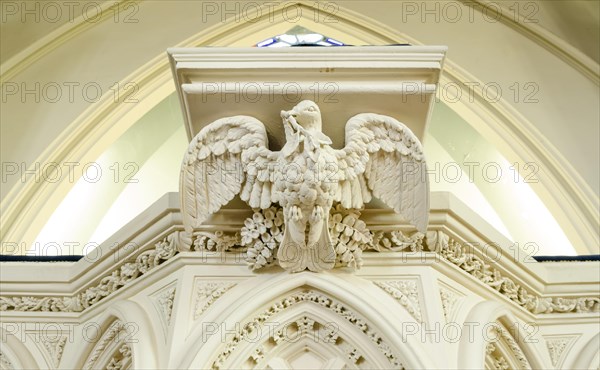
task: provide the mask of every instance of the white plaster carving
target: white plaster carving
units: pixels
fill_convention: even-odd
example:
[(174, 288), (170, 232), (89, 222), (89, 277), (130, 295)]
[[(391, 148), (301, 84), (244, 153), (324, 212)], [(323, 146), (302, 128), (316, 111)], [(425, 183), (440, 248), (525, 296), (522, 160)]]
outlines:
[[(256, 316), (248, 322), (226, 343), (224, 348), (214, 361), (212, 366), (213, 370), (222, 368), (228, 358), (237, 348), (240, 342), (251, 341), (246, 337), (253, 333), (255, 329), (265, 323), (269, 318), (290, 307), (301, 302), (312, 302), (330, 310), (358, 328), (369, 338), (389, 361), (392, 367), (398, 369), (403, 368), (398, 358), (377, 332), (365, 322), (340, 303), (319, 292), (309, 290), (295, 293), (289, 296), (275, 302), (263, 312)], [(301, 321), (300, 327), (308, 329), (311, 325), (310, 320)], [(282, 333), (275, 333), (274, 342), (280, 342), (282, 338)]]
[(401, 304), (418, 322), (422, 322), (422, 318), (419, 297), (419, 288), (416, 280), (390, 280), (388, 281), (375, 281), (374, 283), (389, 294)]
[(232, 282), (217, 282), (203, 281), (198, 283), (196, 289), (196, 299), (194, 311), (194, 320), (197, 320), (206, 310), (211, 305), (220, 297), (224, 294), (236, 284)]
[(546, 343), (550, 356), (553, 365), (556, 366), (560, 359), (563, 352), (566, 348), (569, 341), (568, 339), (554, 339), (552, 340), (547, 340)]
[(203, 250), (221, 252), (229, 251), (237, 247), (239, 247), (241, 242), (239, 232), (231, 235), (222, 231), (217, 231), (213, 233), (207, 232), (193, 232), (193, 245), (191, 249), (199, 251)]
[(3, 370), (14, 370), (15, 368), (8, 358), (4, 353), (0, 351), (0, 369)]
[(125, 370), (131, 368), (131, 362), (132, 364), (131, 355), (131, 349), (128, 344), (124, 344), (119, 347), (118, 352), (115, 353), (107, 365), (106, 370)]
[(448, 261), (454, 264), (471, 275), (525, 309), (535, 314), (546, 313), (596, 312), (600, 312), (600, 297), (579, 297), (575, 298), (549, 297), (544, 298), (533, 294), (510, 278), (502, 275), (500, 271), (475, 254), (464, 251), (461, 243), (451, 238), (442, 231), (429, 231), (426, 238), (429, 249), (435, 251)]
[(54, 336), (47, 334), (38, 336), (39, 342), (46, 352), (51, 364), (55, 367), (58, 367), (64, 350), (65, 345), (67, 341), (67, 337), (58, 334)]
[(378, 231), (373, 234), (373, 240), (371, 244), (371, 249), (382, 252), (385, 251), (393, 251), (391, 252), (406, 251), (415, 252), (423, 250), (423, 240), (425, 235), (420, 232), (416, 232), (409, 236), (400, 230), (394, 230), (389, 232)]
[[(277, 202), (283, 209), (283, 216), (286, 227), (277, 252), (277, 263), (290, 272), (328, 270), (334, 267), (336, 255), (329, 230), (329, 213), (334, 201), (339, 201), (345, 209), (360, 208), (374, 196), (386, 203), (424, 233), (427, 225), (429, 205), (429, 195), (424, 158), (420, 142), (406, 126), (391, 117), (373, 114), (360, 114), (351, 118), (346, 125), (346, 147), (338, 151), (331, 148), (331, 139), (322, 133), (321, 113), (314, 101), (301, 101), (291, 111), (281, 112), (287, 142), (279, 152), (269, 151), (265, 127), (259, 120), (246, 116), (238, 116), (220, 119), (204, 127), (190, 144), (182, 165), (180, 191), (184, 226), (188, 233), (201, 226), (202, 222), (239, 194), (241, 199), (254, 208), (267, 209)], [(261, 248), (261, 255), (256, 256), (258, 265), (265, 265), (274, 252), (274, 248)], [(349, 261), (352, 255), (349, 251), (343, 257)]]
[[(282, 208), (278, 206), (273, 206), (265, 210), (256, 210), (251, 218), (246, 219), (240, 233), (242, 246), (248, 247), (246, 261), (253, 270), (272, 265), (277, 261), (277, 252), (285, 231), (285, 227)], [(360, 219), (360, 212), (356, 210), (348, 210), (337, 204), (331, 208), (328, 225), (331, 240), (336, 256), (336, 267), (351, 266), (357, 270), (362, 264), (362, 251), (371, 247), (372, 236), (365, 223)]]
[[(117, 319), (109, 326), (95, 345), (87, 359), (83, 367), (86, 370), (90, 370), (110, 364), (116, 369), (125, 369), (131, 365), (131, 350), (127, 342), (130, 338), (131, 334), (128, 331), (127, 326)], [(113, 353), (109, 353), (110, 357), (106, 365), (100, 364), (98, 362), (102, 357), (106, 356), (106, 352), (111, 350), (116, 345), (118, 350)]]
[[(486, 367), (497, 370), (507, 370), (512, 368), (527, 369), (531, 369), (531, 365), (518, 344), (511, 335), (500, 323), (496, 322), (488, 328), (491, 334), (487, 337), (493, 339), (493, 341), (486, 344)], [(514, 358), (515, 362), (510, 360)]]
[(546, 344), (550, 357), (553, 366), (560, 367), (562, 363), (567, 355), (568, 351), (573, 345), (578, 338), (578, 336), (569, 335), (571, 336), (549, 336), (545, 337)]
[[(274, 357), (286, 361), (277, 356), (284, 352), (288, 352), (286, 357), (293, 358), (299, 354), (313, 351), (317, 353), (325, 347), (339, 355), (331, 359), (331, 352), (327, 351), (329, 360), (328, 364), (335, 359), (334, 364), (340, 369), (349, 367), (345, 365), (355, 365), (359, 364), (364, 368), (375, 368), (359, 350), (355, 344), (351, 343), (350, 339), (340, 336), (338, 326), (332, 323), (324, 323), (308, 316), (301, 316), (293, 322), (281, 323), (273, 332), (269, 331), (272, 335), (253, 349), (247, 362), (251, 368), (261, 368), (261, 362), (272, 364)], [(296, 343), (302, 343), (297, 347), (300, 351), (289, 353), (285, 347)], [(284, 366), (270, 366), (274, 368), (281, 368)], [(330, 369), (326, 365), (323, 369)], [(259, 330), (254, 325), (253, 329)]]
[(61, 312), (79, 312), (85, 310), (137, 278), (146, 273), (177, 254), (181, 250), (186, 248), (192, 242), (183, 232), (175, 231), (164, 238), (150, 249), (139, 254), (133, 262), (123, 261), (118, 268), (101, 278), (99, 282), (88, 287), (81, 292), (69, 297), (0, 297), (0, 311), (38, 311)]
[(176, 287), (171, 287), (166, 289), (166, 290), (162, 292), (155, 298), (161, 313), (167, 326), (171, 325), (170, 324), (171, 318), (175, 297), (176, 291)]
[[(508, 331), (498, 322), (496, 322), (489, 327), (491, 334), (488, 338), (492, 338), (496, 341), (487, 344), (486, 349), (486, 353), (493, 361), (494, 369), (508, 369), (511, 367), (511, 363), (508, 357), (513, 357), (518, 362), (513, 366), (517, 366), (521, 369), (532, 369), (523, 351), (519, 345)], [(504, 345), (510, 353), (511, 356), (507, 356), (501, 348), (500, 343)]]
[(458, 294), (453, 290), (448, 288), (440, 285), (440, 295), (444, 317), (447, 323), (450, 322), (452, 316), (451, 316), (455, 308), (458, 301), (462, 296)]

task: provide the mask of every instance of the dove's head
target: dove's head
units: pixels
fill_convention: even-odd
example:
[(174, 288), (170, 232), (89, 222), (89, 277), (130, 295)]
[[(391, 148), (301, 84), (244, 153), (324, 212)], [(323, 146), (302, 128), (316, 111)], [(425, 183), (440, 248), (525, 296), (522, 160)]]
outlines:
[(321, 131), (322, 129), (321, 113), (317, 104), (312, 101), (308, 100), (304, 100), (295, 106), (292, 110), (287, 113), (295, 119), (298, 124), (308, 131)]

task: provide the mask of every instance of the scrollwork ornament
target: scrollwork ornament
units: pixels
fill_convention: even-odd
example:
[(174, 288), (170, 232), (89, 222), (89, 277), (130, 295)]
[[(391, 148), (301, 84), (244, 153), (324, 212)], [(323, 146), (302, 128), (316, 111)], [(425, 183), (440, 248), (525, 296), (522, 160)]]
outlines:
[(429, 250), (434, 251), (447, 261), (453, 264), (528, 311), (535, 314), (560, 313), (591, 313), (600, 312), (600, 297), (543, 297), (533, 294), (520, 284), (508, 277), (504, 276), (501, 271), (493, 267), (482, 258), (470, 252), (460, 243), (441, 231), (431, 231), (426, 233), (426, 244)]

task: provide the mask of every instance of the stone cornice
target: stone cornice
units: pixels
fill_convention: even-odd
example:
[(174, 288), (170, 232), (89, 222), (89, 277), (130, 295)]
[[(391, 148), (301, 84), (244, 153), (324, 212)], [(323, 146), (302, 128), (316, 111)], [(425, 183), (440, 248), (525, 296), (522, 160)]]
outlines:
[[(240, 248), (218, 252), (203, 253), (191, 250), (196, 240), (192, 240), (184, 233), (177, 217), (159, 218), (147, 217), (154, 212), (164, 216), (166, 212), (155, 206), (138, 216), (142, 219), (152, 219), (151, 223), (141, 223), (141, 230), (133, 230), (131, 234), (137, 236), (146, 233), (149, 241), (133, 253), (129, 252), (125, 243), (118, 248), (108, 248), (106, 244), (99, 248), (107, 253), (104, 259), (126, 256), (112, 264), (103, 263), (107, 268), (99, 272), (94, 265), (84, 259), (70, 266), (75, 276), (71, 279), (67, 278), (63, 283), (75, 288), (70, 295), (66, 286), (62, 295), (49, 294), (39, 287), (39, 282), (21, 283), (18, 291), (12, 288), (19, 279), (19, 275), (27, 274), (28, 270), (38, 268), (37, 264), (17, 263), (18, 268), (2, 273), (0, 311), (9, 312), (22, 311), (78, 313), (86, 310), (154, 270), (159, 270), (160, 265), (171, 259), (181, 259), (183, 264), (193, 260), (202, 260), (202, 264), (231, 265), (240, 270), (246, 264), (240, 256)], [(512, 303), (533, 314), (578, 313), (597, 313), (600, 309), (600, 296), (594, 292), (596, 288), (588, 290), (589, 294), (581, 295), (583, 282), (564, 284), (563, 295), (544, 294), (545, 287), (544, 280), (520, 262), (505, 258), (494, 260), (486, 249), (493, 244), (480, 241), (465, 243), (471, 235), (456, 224), (458, 217), (445, 218), (444, 223), (438, 218), (433, 218), (424, 243), (418, 242), (400, 252), (394, 251), (366, 252), (363, 270), (376, 271), (377, 267), (401, 262), (426, 267), (440, 261), (454, 266), (471, 276), (498, 294), (509, 299)], [(440, 204), (432, 203), (432, 213), (444, 213), (448, 216), (455, 211), (439, 209)], [(404, 235), (408, 241), (410, 233), (403, 225), (395, 225), (399, 235)], [(372, 230), (392, 228), (381, 221), (376, 225), (368, 225)], [(463, 218), (463, 226), (475, 227), (482, 220), (472, 219), (468, 225)], [(172, 196), (166, 196), (171, 202), (167, 202), (163, 199), (156, 203), (164, 207), (176, 199)], [(172, 217), (173, 208), (169, 205), (167, 215)], [(227, 256), (229, 262), (223, 263), (223, 256)], [(87, 272), (96, 271), (93, 278)], [(597, 287), (597, 282), (589, 281), (591, 285)], [(248, 276), (254, 274), (248, 270)], [(494, 245), (501, 250), (502, 246)], [(398, 245), (398, 237), (394, 243)]]

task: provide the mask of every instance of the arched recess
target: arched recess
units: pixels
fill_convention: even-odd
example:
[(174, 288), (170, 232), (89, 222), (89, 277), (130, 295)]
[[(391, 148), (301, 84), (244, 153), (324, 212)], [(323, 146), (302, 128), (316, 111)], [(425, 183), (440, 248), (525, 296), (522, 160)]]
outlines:
[(485, 301), (474, 306), (467, 315), (459, 344), (457, 369), (474, 369), (495, 368), (506, 363), (510, 368), (519, 369), (533, 369), (551, 368), (543, 348), (539, 349), (544, 341), (535, 332), (531, 333), (532, 328), (522, 324), (506, 307), (497, 302)]
[(112, 368), (135, 369), (141, 369), (160, 368), (159, 363), (160, 352), (156, 343), (156, 338), (152, 324), (147, 318), (145, 312), (137, 303), (130, 301), (121, 301), (115, 303), (100, 315), (82, 324), (80, 336), (86, 344), (71, 346), (70, 351), (66, 353), (60, 365), (61, 369), (89, 369), (105, 368), (112, 363)]
[[(600, 219), (597, 212), (599, 201), (594, 192), (558, 151), (549, 144), (535, 127), (505, 101), (490, 105), (480, 91), (474, 91), (474, 102), (468, 102), (466, 97), (451, 106), (459, 115), (472, 124), (512, 162), (526, 163), (533, 162), (540, 165), (539, 182), (533, 188), (559, 223), (578, 252), (582, 254), (596, 253), (599, 240), (597, 229)], [(157, 103), (174, 91), (168, 62), (161, 54), (123, 80), (122, 86), (132, 83), (139, 87), (137, 104), (125, 104), (112, 102), (113, 94), (108, 94), (82, 114), (39, 158), (39, 163), (91, 162), (95, 160), (114, 140)], [(16, 240), (30, 246), (52, 212), (74, 184), (64, 177), (63, 181), (54, 182), (29, 180), (13, 187), (3, 203), (3, 216), (0, 227), (4, 240)], [(364, 16), (340, 7), (333, 15), (336, 22), (314, 22), (315, 10), (320, 16), (328, 17), (327, 9), (314, 9), (314, 3), (301, 1), (297, 4), (305, 10), (296, 24), (351, 44), (369, 44), (373, 45), (403, 43), (418, 44), (422, 43)], [(251, 20), (234, 18), (205, 30), (174, 47), (189, 47), (206, 45), (217, 46), (248, 46), (259, 40), (287, 31), (289, 23), (285, 22), (283, 9), (290, 3), (282, 3), (276, 6), (264, 6), (261, 11), (262, 16)], [(483, 83), (467, 73), (449, 59), (441, 82), (455, 82), (462, 86), (466, 83)], [(127, 97), (127, 91), (121, 91), (120, 96)]]
[[(50, 366), (39, 353), (34, 354), (22, 341), (13, 334), (11, 332), (16, 324), (11, 324), (6, 328), (0, 327), (0, 337), (2, 342), (2, 346), (0, 349), (0, 369), (4, 370), (23, 369), (41, 369), (50, 367)], [(18, 330), (24, 335), (23, 330), (23, 326)]]
[[(407, 338), (401, 330), (409, 323), (419, 325), (409, 313), (382, 290), (373, 289), (373, 282), (349, 275), (339, 276), (335, 274), (315, 274), (304, 272), (296, 274), (263, 275), (240, 284), (230, 290), (216, 301), (193, 326), (185, 340), (173, 346), (172, 357), (169, 367), (181, 368), (242, 367), (246, 364), (262, 343), (269, 343), (268, 348), (273, 350), (277, 329), (290, 326), (293, 333), (299, 326), (296, 322), (308, 319), (319, 323), (306, 324), (307, 335), (304, 339), (308, 341), (313, 340), (315, 331), (326, 337), (328, 329), (337, 327), (343, 336), (339, 341), (358, 346), (356, 354), (361, 353), (365, 360), (389, 368), (398, 368), (398, 360), (406, 368), (440, 368), (435, 358), (427, 355), (419, 336)], [(288, 342), (275, 353), (293, 352), (291, 356), (299, 355)], [(332, 354), (341, 348), (329, 342), (328, 349)], [(269, 361), (256, 363), (266, 367), (272, 359), (280, 357), (275, 354)], [(259, 334), (260, 340), (253, 336)]]
[(588, 369), (592, 370), (600, 368), (600, 334), (596, 334), (593, 338), (589, 340), (581, 350), (577, 353), (570, 353), (569, 355), (570, 363), (565, 360), (565, 368), (578, 369)]

